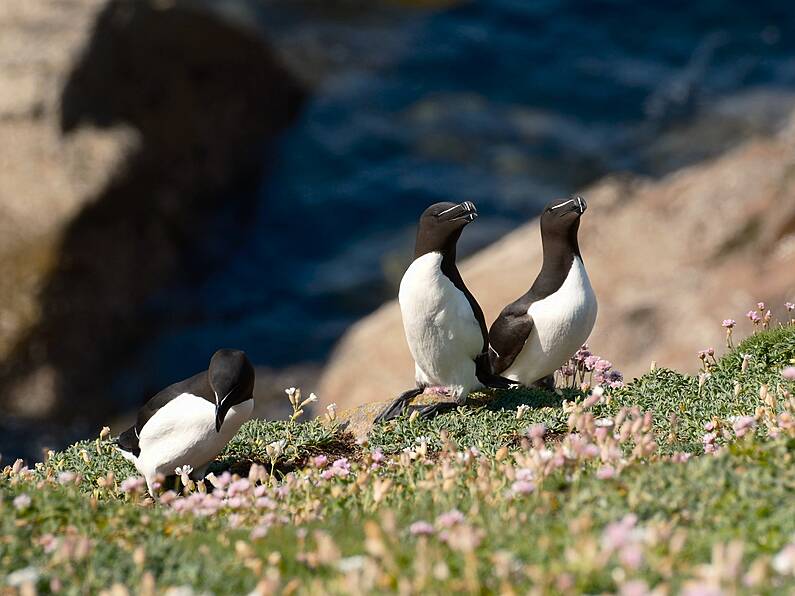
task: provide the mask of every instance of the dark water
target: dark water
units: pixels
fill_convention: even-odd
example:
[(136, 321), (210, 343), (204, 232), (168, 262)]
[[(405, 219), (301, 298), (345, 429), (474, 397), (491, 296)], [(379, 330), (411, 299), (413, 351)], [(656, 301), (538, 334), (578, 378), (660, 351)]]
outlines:
[(464, 233), (462, 253), (472, 253), (533, 216), (546, 201), (574, 191), (610, 172), (625, 170), (654, 177), (726, 149), (749, 134), (774, 128), (792, 102), (789, 93), (795, 90), (795, 11), (791, 2), (740, 1), (592, 2), (489, 0), (431, 12), (368, 8), (335, 11), (315, 4), (270, 3), (257, 14), (259, 24), (294, 63), (302, 64), (318, 86), (298, 125), (268, 152), (277, 156), (271, 175), (258, 193), (256, 215), (244, 223), (218, 219), (218, 234), (207, 240), (207, 253), (215, 256), (216, 271), (203, 281), (176, 284), (152, 302), (149, 315), (163, 331), (128, 366), (118, 381), (131, 400), (205, 366), (210, 353), (219, 346), (244, 348), (257, 364), (279, 367), (299, 362), (322, 361), (347, 326), (396, 294), (396, 283), (410, 257), (414, 220), (428, 204), (442, 200), (474, 200), (483, 216)]

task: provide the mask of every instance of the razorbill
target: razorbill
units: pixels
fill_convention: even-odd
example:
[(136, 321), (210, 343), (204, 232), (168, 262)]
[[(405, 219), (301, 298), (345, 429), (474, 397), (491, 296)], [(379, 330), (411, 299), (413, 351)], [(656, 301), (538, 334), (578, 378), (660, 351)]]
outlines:
[(521, 297), (504, 308), (489, 330), (489, 358), (493, 371), (527, 386), (549, 378), (559, 368), (585, 343), (594, 325), (597, 314), (597, 301), (580, 254), (577, 236), (581, 217), (587, 206), (583, 197), (556, 200), (546, 206), (540, 218), (543, 253), (543, 264), (540, 272), (530, 289)]
[(209, 465), (252, 414), (254, 405), (253, 394), (255, 370), (243, 351), (222, 349), (214, 352), (207, 370), (165, 388), (148, 401), (138, 412), (136, 424), (121, 434), (115, 442), (123, 456), (132, 462), (145, 479), (150, 494), (154, 496), (153, 483), (158, 474), (173, 475), (178, 466), (191, 465), (195, 478), (203, 477)]
[[(394, 418), (407, 408), (409, 401), (428, 388), (436, 388), (452, 394), (458, 404), (463, 403), (471, 390), (485, 386), (495, 388), (507, 388), (513, 386), (511, 382), (492, 373), (488, 357), (488, 334), (484, 316), (480, 306), (464, 283), (456, 266), (456, 244), (464, 227), (476, 219), (477, 211), (474, 204), (468, 201), (458, 204), (443, 202), (428, 207), (420, 218), (416, 239), (414, 259), (401, 280), (399, 292), (399, 301), (406, 339), (415, 363), (416, 387), (402, 394), (376, 418), (376, 422)], [(422, 416), (430, 416), (456, 405), (442, 403), (423, 407), (419, 411)]]

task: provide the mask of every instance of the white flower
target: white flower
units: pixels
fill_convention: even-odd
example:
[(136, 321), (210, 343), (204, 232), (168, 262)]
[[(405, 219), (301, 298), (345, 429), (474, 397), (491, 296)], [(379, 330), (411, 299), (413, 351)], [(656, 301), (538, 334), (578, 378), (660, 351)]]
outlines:
[(317, 395), (313, 393), (310, 393), (309, 397), (301, 403), (301, 407), (308, 404), (316, 402), (319, 399)]
[(189, 465), (183, 465), (182, 467), (178, 467), (174, 470), (176, 475), (180, 476), (182, 483), (187, 486), (190, 481), (190, 475), (193, 471), (193, 468)]
[(40, 576), (39, 571), (34, 567), (26, 567), (17, 570), (8, 575), (6, 579), (7, 584), (12, 587), (20, 587), (27, 584), (35, 584)]
[(795, 575), (795, 543), (791, 543), (783, 548), (772, 560), (772, 565), (776, 572), (782, 575)]
[(528, 410), (530, 410), (530, 406), (526, 404), (521, 404), (517, 407), (516, 414), (516, 419), (521, 419)]
[(291, 404), (295, 408), (296, 408), (301, 395), (300, 390), (294, 387), (289, 388), (285, 389), (285, 393), (287, 394)]
[(286, 440), (282, 439), (271, 443), (266, 446), (266, 452), (272, 462), (273, 462), (281, 456), (286, 445)]
[(336, 407), (337, 409), (336, 403), (330, 403), (326, 408), (327, 412), (326, 414), (328, 421), (332, 421), (336, 420)]
[(363, 568), (367, 559), (363, 556), (359, 555), (356, 555), (341, 559), (336, 564), (338, 569), (343, 573), (347, 573), (359, 570)]

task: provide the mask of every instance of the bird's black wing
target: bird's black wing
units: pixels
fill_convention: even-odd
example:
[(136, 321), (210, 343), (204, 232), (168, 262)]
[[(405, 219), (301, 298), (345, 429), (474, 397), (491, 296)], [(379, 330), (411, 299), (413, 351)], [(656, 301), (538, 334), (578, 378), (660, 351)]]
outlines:
[(475, 358), (476, 371), (475, 369), (476, 378), (486, 387), (496, 389), (509, 389), (518, 386), (516, 382), (496, 374), (493, 369), (490, 361), (488, 352), (483, 352)]
[(504, 371), (510, 366), (521, 351), (533, 327), (533, 321), (528, 312), (530, 300), (521, 299), (506, 306), (492, 325), (489, 331), (489, 359), (492, 371), (498, 374)]
[(184, 393), (189, 393), (200, 397), (214, 404), (215, 402), (215, 397), (207, 378), (207, 371), (203, 371), (187, 379), (169, 386), (162, 390), (143, 405), (139, 410), (135, 427), (139, 434), (147, 421), (155, 415), (157, 411), (166, 405), (176, 397)]
[(189, 393), (200, 397), (214, 404), (215, 397), (207, 378), (207, 371), (203, 371), (189, 378), (169, 386), (159, 392), (143, 405), (139, 410), (137, 415), (136, 424), (121, 434), (115, 442), (120, 448), (133, 454), (137, 457), (140, 452), (138, 438), (145, 424), (163, 407), (176, 397), (184, 393)]

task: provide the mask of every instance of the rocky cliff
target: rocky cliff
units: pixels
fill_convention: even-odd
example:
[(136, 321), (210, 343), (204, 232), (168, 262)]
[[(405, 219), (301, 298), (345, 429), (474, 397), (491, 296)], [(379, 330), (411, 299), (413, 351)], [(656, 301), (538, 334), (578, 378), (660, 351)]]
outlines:
[[(783, 315), (783, 301), (795, 297), (795, 113), (792, 120), (773, 138), (755, 138), (718, 158), (680, 171), (659, 180), (614, 176), (582, 191), (590, 206), (581, 224), (580, 246), (599, 301), (599, 315), (590, 343), (596, 352), (614, 362), (630, 378), (648, 369), (650, 362), (691, 371), (698, 367), (697, 350), (710, 346), (720, 348), (725, 336), (720, 321), (730, 317), (740, 320), (738, 335), (744, 332), (743, 314), (760, 299), (769, 302), (777, 314)], [(355, 325), (340, 342), (322, 376), (318, 392), (324, 402), (346, 407), (393, 396), (413, 385), (413, 366), (403, 334), (399, 308), (393, 301)], [(489, 324), (504, 306), (527, 290), (540, 268), (542, 253), (537, 221), (531, 221), (459, 265), (464, 279), (482, 305)]]
[(7, 0), (0, 7), (0, 274), (3, 278), (0, 300), (0, 400), (8, 419), (64, 422), (83, 415), (95, 423), (122, 406), (107, 397), (112, 364), (148, 333), (144, 306), (153, 293), (176, 276), (202, 274), (186, 267), (186, 257), (209, 237), (234, 230), (210, 228), (213, 214), (221, 207), (231, 212), (232, 225), (245, 225), (249, 198), (261, 180), (267, 142), (294, 120), (305, 96), (304, 89), (282, 65), (261, 35), (189, 1)]

